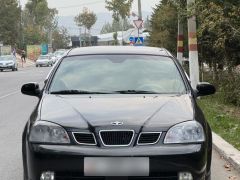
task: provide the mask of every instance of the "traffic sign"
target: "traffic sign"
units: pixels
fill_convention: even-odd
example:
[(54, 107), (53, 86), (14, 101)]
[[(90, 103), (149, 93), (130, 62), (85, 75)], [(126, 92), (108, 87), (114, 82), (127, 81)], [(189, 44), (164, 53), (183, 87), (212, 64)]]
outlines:
[(130, 42), (134, 42), (135, 38), (136, 37), (130, 37), (129, 40)]
[(135, 37), (135, 41), (134, 45), (137, 46), (143, 46), (144, 40), (144, 38), (142, 37)]
[(134, 23), (137, 28), (140, 29), (143, 27), (143, 20), (133, 20)]

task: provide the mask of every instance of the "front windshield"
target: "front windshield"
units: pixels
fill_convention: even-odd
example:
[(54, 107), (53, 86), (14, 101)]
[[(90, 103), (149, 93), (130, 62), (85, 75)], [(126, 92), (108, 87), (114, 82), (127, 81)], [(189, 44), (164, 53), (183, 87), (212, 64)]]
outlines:
[(175, 64), (171, 58), (161, 56), (139, 55), (93, 55), (89, 56), (85, 56), (69, 57), (64, 59), (57, 71), (50, 87), (50, 92), (73, 90), (96, 92), (104, 92), (131, 91), (149, 91), (157, 93), (176, 94), (180, 94), (186, 92), (185, 86), (181, 76)]
[(65, 52), (61, 51), (57, 52), (56, 51), (55, 56), (60, 56), (64, 55)]
[(40, 56), (39, 59), (49, 59), (49, 56)]
[(13, 60), (13, 57), (11, 56), (0, 56), (0, 61), (6, 61)]

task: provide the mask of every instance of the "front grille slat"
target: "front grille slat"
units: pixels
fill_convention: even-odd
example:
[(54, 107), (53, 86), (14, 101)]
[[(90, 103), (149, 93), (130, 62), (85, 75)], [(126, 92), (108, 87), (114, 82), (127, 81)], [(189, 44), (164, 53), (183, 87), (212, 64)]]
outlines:
[(132, 130), (102, 130), (99, 132), (100, 136), (100, 137), (104, 146), (129, 146), (131, 143), (133, 139), (134, 135), (134, 131)]
[(96, 141), (95, 137), (93, 133), (88, 133), (76, 132), (71, 133), (73, 134), (74, 139), (78, 144), (89, 145), (96, 145)]
[(155, 144), (159, 141), (161, 134), (161, 132), (149, 132), (145, 133), (141, 133), (139, 136), (137, 144), (138, 142), (138, 145), (142, 145)]

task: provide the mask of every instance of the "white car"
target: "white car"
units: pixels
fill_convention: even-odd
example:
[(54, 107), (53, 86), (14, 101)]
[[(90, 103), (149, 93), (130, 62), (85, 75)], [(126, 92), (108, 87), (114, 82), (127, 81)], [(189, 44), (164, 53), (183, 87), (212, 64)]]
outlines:
[(50, 55), (43, 55), (39, 56), (39, 57), (36, 62), (36, 67), (49, 66), (53, 66), (54, 63), (51, 58)]
[(18, 66), (17, 61), (15, 56), (11, 55), (3, 55), (5, 56), (0, 56), (0, 71), (2, 71), (6, 69), (11, 69), (12, 71), (16, 71), (18, 70)]
[(55, 52), (52, 58), (51, 58), (54, 63), (61, 59), (68, 51), (64, 50), (59, 50), (55, 51)]

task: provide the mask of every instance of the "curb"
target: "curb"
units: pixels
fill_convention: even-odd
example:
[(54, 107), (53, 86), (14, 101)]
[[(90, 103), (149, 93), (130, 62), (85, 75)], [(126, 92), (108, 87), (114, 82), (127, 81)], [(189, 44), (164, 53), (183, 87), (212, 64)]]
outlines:
[(239, 151), (230, 144), (227, 142), (222, 138), (218, 135), (216, 133), (212, 132), (213, 144), (213, 148), (227, 161), (232, 165), (234, 169), (238, 171), (240, 174), (240, 151)]

